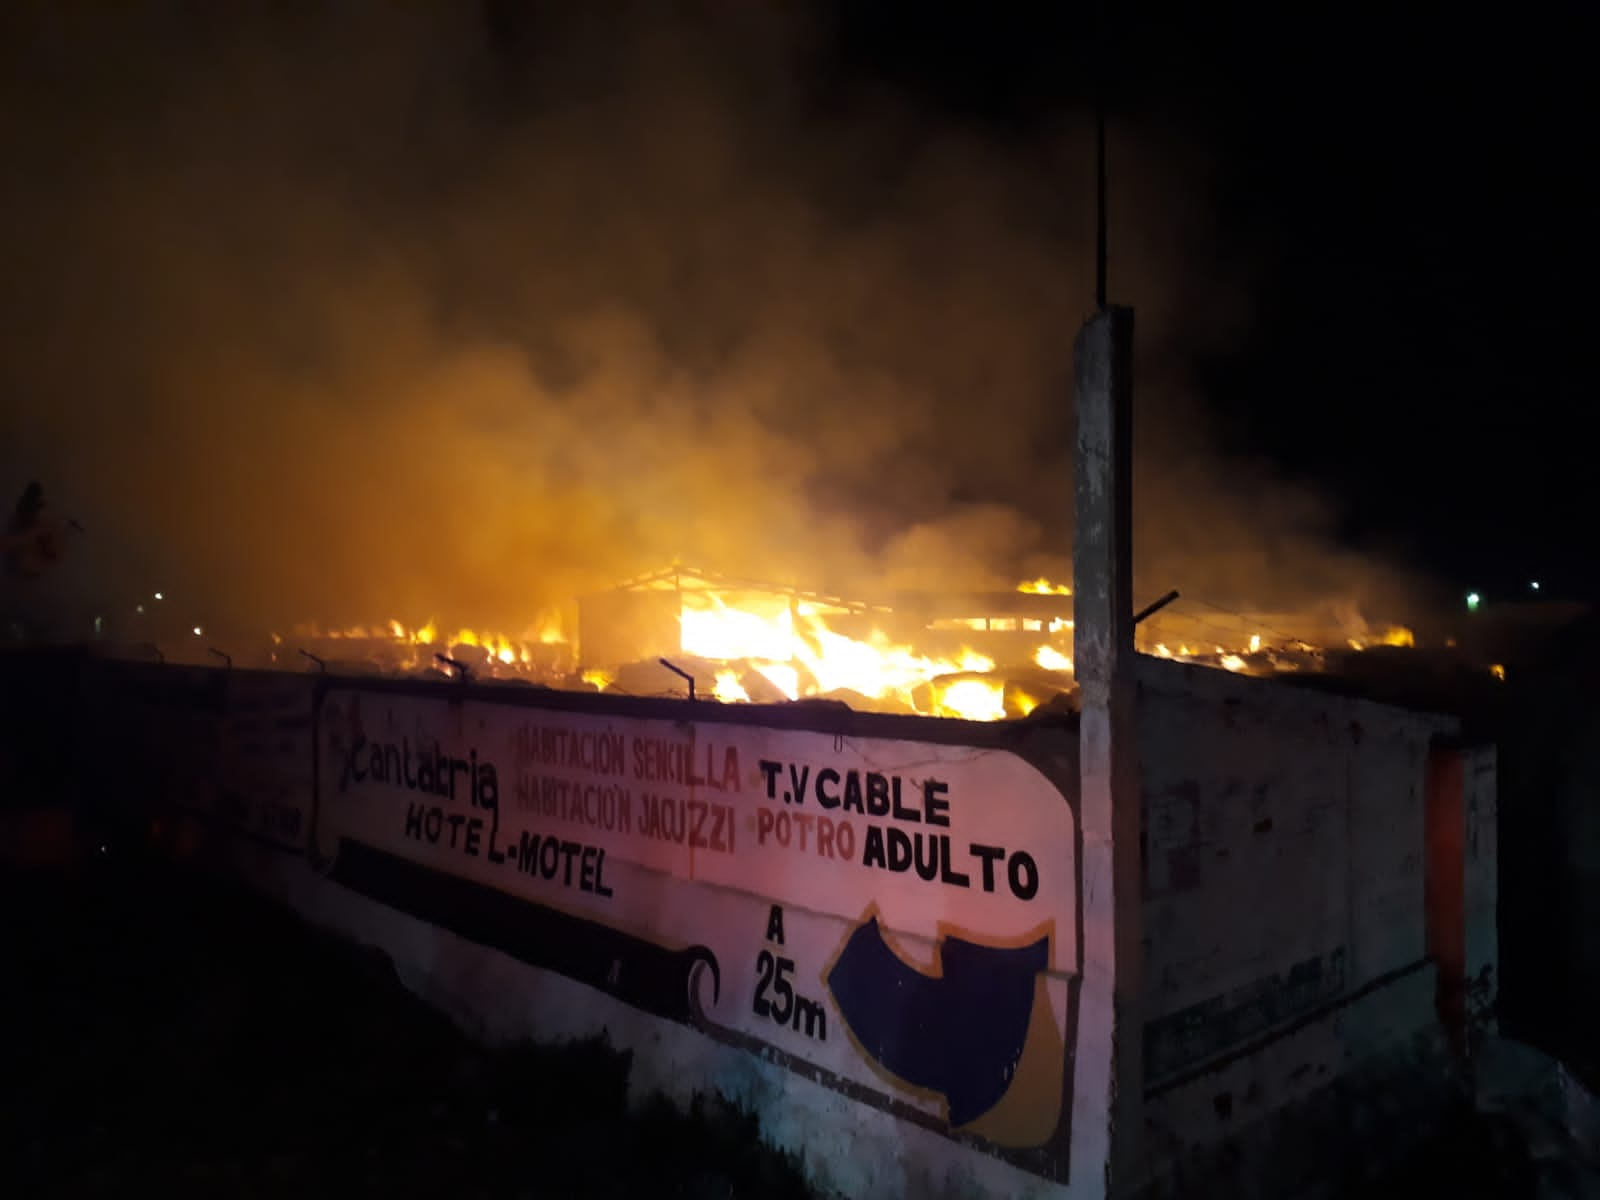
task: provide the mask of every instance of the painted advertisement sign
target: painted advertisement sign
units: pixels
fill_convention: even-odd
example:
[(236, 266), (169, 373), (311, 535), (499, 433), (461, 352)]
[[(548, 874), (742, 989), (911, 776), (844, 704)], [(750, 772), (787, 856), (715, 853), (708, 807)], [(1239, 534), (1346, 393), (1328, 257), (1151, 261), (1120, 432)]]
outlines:
[(313, 858), (339, 884), (770, 1060), (846, 1095), (1057, 1180), (1066, 1179), (1081, 956), (1076, 816), (1066, 796), (1037, 769), (1008, 750), (730, 724), (605, 715), (355, 688), (331, 690), (319, 706)]

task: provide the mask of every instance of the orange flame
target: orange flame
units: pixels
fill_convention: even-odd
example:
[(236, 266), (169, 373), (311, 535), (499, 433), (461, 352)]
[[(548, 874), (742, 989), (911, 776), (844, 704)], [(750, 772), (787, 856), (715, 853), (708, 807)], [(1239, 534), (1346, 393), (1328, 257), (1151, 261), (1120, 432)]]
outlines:
[(1069, 586), (1056, 584), (1045, 578), (1040, 578), (1019, 584), (1017, 588), (1019, 592), (1030, 594), (1071, 596), (1072, 592)]
[[(773, 597), (753, 607), (736, 608), (722, 597), (707, 591), (686, 596), (680, 616), (681, 651), (704, 659), (745, 662), (788, 698), (851, 693), (913, 711), (991, 720), (1003, 717), (1004, 681), (966, 678), (931, 687), (944, 676), (985, 674), (994, 670), (994, 659), (968, 647), (949, 658), (924, 655), (875, 629), (858, 638), (832, 630), (822, 606)], [(719, 671), (713, 694), (720, 699), (749, 699), (735, 671)]]
[[(1028, 714), (1070, 683), (1074, 665), (1070, 650), (1071, 618), (963, 617), (940, 620), (929, 627), (938, 634), (987, 639), (984, 652), (971, 646), (925, 653), (907, 642), (921, 640), (904, 633), (894, 636), (869, 623), (864, 612), (841, 603), (805, 600), (787, 594), (698, 588), (684, 591), (678, 619), (679, 646), (660, 646), (662, 653), (684, 653), (710, 662), (713, 682), (705, 691), (723, 703), (746, 703), (776, 695), (791, 699), (830, 696), (889, 710), (989, 721)], [(489, 677), (520, 675), (558, 686), (579, 683), (603, 691), (614, 687), (620, 670), (589, 669), (574, 679), (575, 665), (550, 648), (569, 645), (560, 616), (542, 611), (515, 637), (478, 627), (462, 627), (447, 635), (433, 619), (413, 628), (396, 619), (323, 632), (300, 626), (297, 635), (390, 643), (400, 648), (398, 666), (425, 669), (433, 666), (431, 648), (449, 651), (472, 647), (488, 660)], [(1180, 640), (1181, 621), (1166, 632), (1167, 641), (1142, 644), (1149, 654), (1243, 674), (1316, 669), (1321, 650), (1266, 627), (1294, 627), (1286, 620), (1270, 616), (1239, 619), (1235, 634), (1228, 619), (1192, 622), (1188, 641)], [(1372, 630), (1356, 617), (1335, 633), (1355, 648), (1416, 645), (1411, 630), (1398, 626)], [(1018, 593), (1070, 597), (1071, 588), (1042, 577), (1017, 584)], [(1014, 657), (997, 669), (996, 654), (1031, 656), (1031, 664), (1014, 676), (1003, 667), (1025, 665)], [(1037, 634), (1035, 644), (1018, 647), (1012, 634)], [(1505, 667), (1496, 664), (1492, 673), (1503, 680)]]

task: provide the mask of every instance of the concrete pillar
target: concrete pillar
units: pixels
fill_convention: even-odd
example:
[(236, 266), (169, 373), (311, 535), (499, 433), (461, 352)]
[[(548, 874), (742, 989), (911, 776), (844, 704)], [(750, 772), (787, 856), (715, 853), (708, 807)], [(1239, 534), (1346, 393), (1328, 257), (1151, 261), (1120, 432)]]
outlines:
[(1080, 750), (1080, 814), (1083, 836), (1085, 998), (1110, 996), (1110, 1013), (1093, 1014), (1091, 1026), (1111, 1030), (1106, 1078), (1085, 1085), (1106, 1087), (1108, 1195), (1125, 1194), (1137, 1184), (1143, 1084), (1141, 813), (1136, 746), (1131, 551), (1131, 422), (1133, 313), (1115, 306), (1097, 313), (1081, 330), (1075, 349), (1077, 412), (1074, 566), (1075, 672), (1081, 699)]
[(1465, 946), (1465, 764), (1459, 747), (1436, 744), (1431, 751), (1425, 791), (1425, 857), (1424, 882), (1426, 947), (1436, 966), (1436, 1002), (1440, 1019), (1453, 1050), (1463, 1056), (1467, 1050)]

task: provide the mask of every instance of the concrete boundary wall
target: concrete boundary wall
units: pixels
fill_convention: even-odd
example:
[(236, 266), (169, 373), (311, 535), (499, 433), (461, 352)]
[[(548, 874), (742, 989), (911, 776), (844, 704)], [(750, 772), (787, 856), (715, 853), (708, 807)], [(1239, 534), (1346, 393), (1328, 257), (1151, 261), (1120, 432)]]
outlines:
[(531, 689), (94, 664), (89, 723), (109, 752), (87, 766), (92, 790), (162, 814), (158, 835), (174, 854), (208, 860), (267, 889), (312, 919), (385, 949), (409, 985), (487, 1039), (605, 1035), (634, 1054), (636, 1086), (679, 1096), (712, 1089), (755, 1111), (770, 1143), (800, 1153), (817, 1185), (849, 1196), (1102, 1196), (1106, 1190), (1108, 1017), (1110, 972), (1084, 963), (1084, 923), (1113, 919), (1085, 902), (1076, 803), (1076, 727), (1070, 723), (989, 725), (863, 715), (830, 706), (741, 707), (567, 694)]
[[(473, 686), (76, 660), (56, 694), (75, 728), (41, 753), (11, 756), (102, 821), (150, 833), (168, 854), (246, 879), (318, 922), (385, 950), (409, 986), (487, 1041), (604, 1035), (634, 1056), (634, 1086), (680, 1098), (710, 1089), (755, 1112), (767, 1141), (800, 1154), (815, 1184), (845, 1196), (1092, 1196), (1197, 1192), (1291, 1196), (1350, 1151), (1423, 1133), (1472, 1037), (1492, 1015), (1496, 980), (1495, 751), (1459, 743), (1452, 721), (1302, 688), (1146, 659), (1138, 660), (1141, 897), (1112, 912), (1112, 830), (1084, 828), (1077, 795), (1079, 730), (1072, 721), (984, 724), (858, 714), (832, 705), (737, 706)], [(1132, 939), (1141, 986), (1136, 1026), (1117, 1027), (1113, 970), (1092, 948)], [(1113, 1044), (1139, 1036), (1144, 1085), (1135, 1106), (1113, 1110)], [(1107, 1178), (1135, 1112), (1133, 1169)]]
[[(1457, 721), (1304, 688), (1145, 658), (1140, 662), (1139, 713), (1142, 760), (1145, 984), (1143, 1137), (1148, 1181), (1178, 1189), (1201, 1178), (1236, 1195), (1287, 1195), (1316, 1173), (1316, 1155), (1267, 1152), (1297, 1112), (1305, 1124), (1328, 1123), (1321, 1097), (1335, 1093), (1348, 1111), (1322, 1137), (1329, 1161), (1344, 1153), (1339, 1139), (1392, 1108), (1403, 1129), (1423, 1130), (1454, 1073), (1448, 1038), (1464, 1052), (1464, 1015), (1449, 1006), (1448, 976), (1468, 927), (1477, 969), (1493, 954), (1493, 752), (1457, 746)], [(1351, 1169), (1381, 1166), (1368, 1128), (1362, 1162)], [(1471, 842), (1470, 886), (1462, 888), (1463, 839)]]

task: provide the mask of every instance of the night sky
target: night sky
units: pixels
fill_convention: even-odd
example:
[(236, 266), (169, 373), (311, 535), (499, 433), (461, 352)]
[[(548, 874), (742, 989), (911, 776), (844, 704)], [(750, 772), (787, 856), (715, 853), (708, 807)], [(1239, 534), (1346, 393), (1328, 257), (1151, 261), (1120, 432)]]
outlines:
[(1070, 536), (1070, 345), (1092, 302), (1092, 97), (1105, 92), (1111, 128), (1110, 296), (1138, 311), (1139, 593), (1280, 610), (1344, 588), (1392, 598), (1390, 567), (1444, 605), (1477, 588), (1490, 597), (1594, 595), (1600, 586), (1588, 525), (1590, 444), (1579, 418), (1592, 264), (1591, 112), (1582, 87), (1595, 21), (1577, 4), (1540, 4), (1492, 19), (1387, 10), (1248, 15), (1209, 6), (1095, 5), (828, 2), (792, 11), (729, 2), (463, 5), (397, 12), (377, 4), (213, 6), (154, 0), (110, 18), (25, 5), (6, 14), (0, 149), (11, 169), (0, 183), (0, 465), (9, 488), (34, 477), (88, 526), (84, 611), (120, 610), (157, 585), (193, 596), (192, 616), (257, 629), (303, 618), (501, 621), (674, 558), (839, 590), (874, 572), (877, 584), (974, 586), (1061, 570)]
[(1027, 138), (1089, 102), (1097, 62), (1104, 63), (1111, 113), (1163, 124), (1202, 149), (1220, 184), (1220, 241), (1248, 260), (1255, 316), (1248, 337), (1203, 360), (1205, 402), (1226, 450), (1261, 455), (1335, 499), (1343, 539), (1423, 568), (1447, 583), (1521, 597), (1536, 578), (1544, 591), (1595, 597), (1600, 570), (1592, 524), (1594, 442), (1580, 433), (1593, 379), (1587, 343), (1593, 321), (1595, 104), (1586, 91), (1597, 27), (1592, 5), (1546, 2), (1472, 15), (1433, 6), (1353, 6), (1313, 13), (1185, 5), (1115, 5), (1096, 43), (1096, 5), (934, 6), (911, 2), (840, 6), (841, 52), (855, 71), (891, 80), (931, 106), (951, 108), (1003, 138)]

